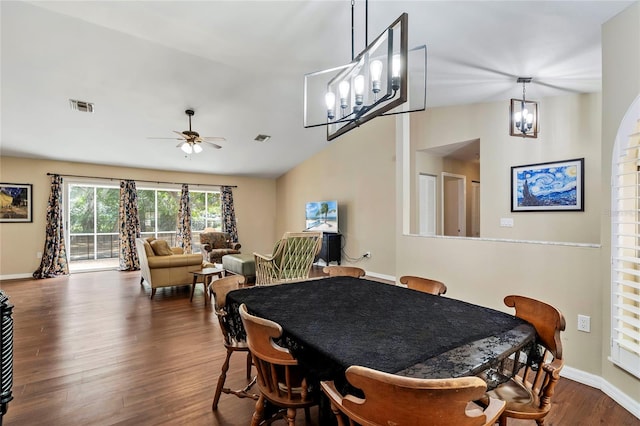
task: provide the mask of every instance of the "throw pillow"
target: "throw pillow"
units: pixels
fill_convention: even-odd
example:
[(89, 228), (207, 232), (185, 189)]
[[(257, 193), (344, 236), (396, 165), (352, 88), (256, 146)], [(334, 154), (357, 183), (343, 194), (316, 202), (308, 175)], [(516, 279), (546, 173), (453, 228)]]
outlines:
[(216, 249), (224, 249), (229, 247), (228, 238), (228, 234), (224, 233), (215, 233), (213, 237), (213, 248)]
[(167, 241), (163, 240), (155, 239), (157, 240), (153, 240), (150, 244), (156, 256), (163, 256), (172, 255), (173, 253), (169, 246)]
[(144, 243), (144, 247), (145, 253), (147, 257), (154, 256), (155, 254), (149, 242), (145, 240)]

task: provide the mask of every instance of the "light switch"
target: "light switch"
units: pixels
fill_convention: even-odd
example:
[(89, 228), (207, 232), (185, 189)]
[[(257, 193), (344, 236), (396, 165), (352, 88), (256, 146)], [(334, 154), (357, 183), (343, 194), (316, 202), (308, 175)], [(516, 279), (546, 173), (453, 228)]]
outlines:
[(514, 222), (513, 218), (501, 218), (500, 221), (500, 226), (503, 227), (512, 227), (514, 226)]

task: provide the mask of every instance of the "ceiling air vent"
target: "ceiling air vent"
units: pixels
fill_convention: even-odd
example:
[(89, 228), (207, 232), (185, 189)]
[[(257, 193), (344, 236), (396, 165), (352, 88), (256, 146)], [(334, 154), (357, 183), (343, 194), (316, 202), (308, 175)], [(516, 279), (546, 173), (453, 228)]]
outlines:
[(69, 99), (71, 109), (76, 111), (93, 113), (94, 111), (94, 104), (89, 102), (77, 100)]
[(271, 136), (262, 134), (258, 134), (254, 139), (256, 141), (260, 142), (264, 142), (271, 138)]

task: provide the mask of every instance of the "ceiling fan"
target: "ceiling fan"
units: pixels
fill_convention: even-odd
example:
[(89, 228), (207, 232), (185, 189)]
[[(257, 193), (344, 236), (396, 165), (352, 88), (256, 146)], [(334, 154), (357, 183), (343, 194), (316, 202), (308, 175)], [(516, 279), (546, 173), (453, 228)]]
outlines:
[(196, 113), (191, 109), (187, 109), (185, 112), (189, 118), (189, 130), (181, 131), (173, 131), (181, 137), (177, 138), (150, 138), (153, 139), (173, 139), (181, 141), (176, 147), (181, 148), (186, 154), (199, 153), (203, 150), (201, 144), (206, 144), (216, 149), (220, 149), (223, 147), (213, 142), (221, 142), (227, 140), (223, 137), (206, 137), (200, 136), (198, 132), (192, 130), (191, 121), (191, 117)]

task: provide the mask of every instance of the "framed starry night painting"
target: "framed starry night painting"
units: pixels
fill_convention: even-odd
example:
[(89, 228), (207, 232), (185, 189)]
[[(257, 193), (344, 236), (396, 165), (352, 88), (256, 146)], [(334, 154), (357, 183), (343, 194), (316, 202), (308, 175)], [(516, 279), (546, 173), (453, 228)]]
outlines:
[(584, 211), (584, 158), (518, 166), (511, 167), (511, 212), (552, 211)]

